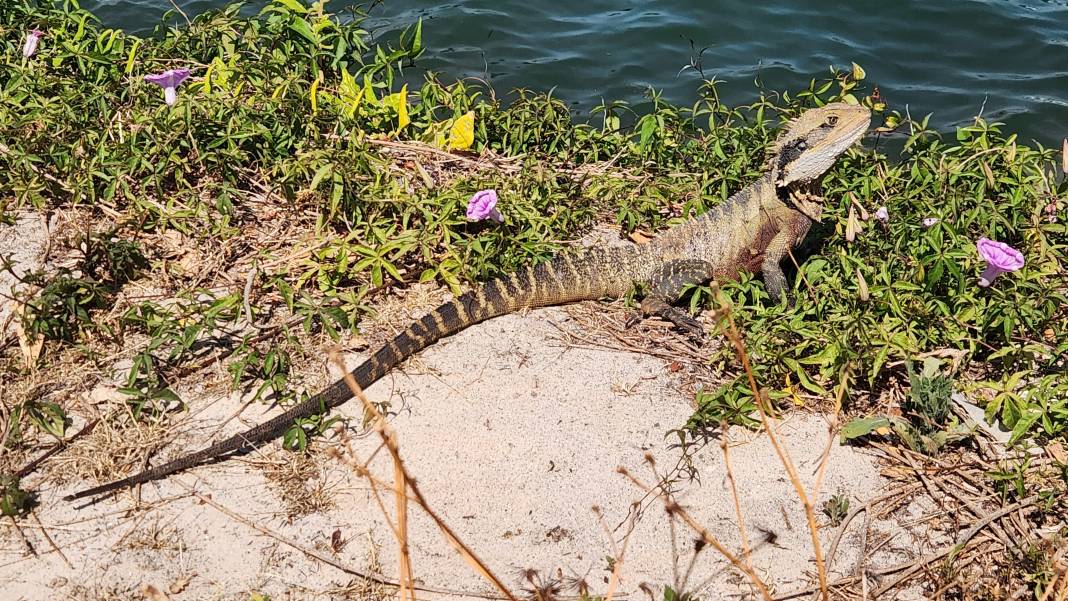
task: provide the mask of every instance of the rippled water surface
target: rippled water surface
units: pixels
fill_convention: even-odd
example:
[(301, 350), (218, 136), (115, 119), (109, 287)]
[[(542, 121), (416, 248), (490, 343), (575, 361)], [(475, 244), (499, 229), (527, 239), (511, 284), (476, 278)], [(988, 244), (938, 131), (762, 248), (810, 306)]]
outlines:
[[(424, 41), (430, 49), (418, 66), (441, 73), (443, 79), (473, 76), (488, 80), (500, 94), (516, 87), (548, 91), (586, 111), (604, 98), (642, 102), (648, 85), (661, 90), (673, 102), (688, 104), (695, 101), (699, 77), (693, 70), (679, 71), (705, 47), (701, 60), (705, 75), (723, 80), (722, 96), (733, 103), (753, 100), (755, 77), (772, 89), (796, 89), (826, 72), (827, 65), (859, 62), (893, 107), (917, 115), (933, 113), (932, 123), (943, 129), (967, 122), (977, 113), (1006, 122), (1010, 130), (1050, 146), (1068, 134), (1068, 0), (915, 0), (900, 2), (857, 0), (837, 6), (816, 0), (764, 1), (719, 0), (714, 2), (594, 0), (563, 2), (556, 0), (481, 0), (442, 2), (389, 0), (372, 8), (368, 28), (383, 40), (420, 18), (424, 18)], [(167, 0), (86, 0), (82, 6), (95, 11), (107, 24), (142, 32), (150, 30), (171, 5)], [(224, 3), (211, 0), (176, 1), (190, 15)]]

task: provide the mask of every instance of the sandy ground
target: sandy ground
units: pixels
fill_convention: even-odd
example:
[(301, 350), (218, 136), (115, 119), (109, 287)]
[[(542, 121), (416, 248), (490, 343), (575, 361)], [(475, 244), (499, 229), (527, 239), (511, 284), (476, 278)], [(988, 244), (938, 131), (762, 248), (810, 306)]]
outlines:
[[(712, 599), (743, 599), (752, 589), (712, 548), (694, 555), (694, 533), (666, 514), (661, 499), (646, 494), (616, 471), (622, 465), (647, 484), (658, 480), (643, 457), (649, 453), (684, 508), (730, 550), (739, 553), (741, 541), (722, 450), (717, 441), (683, 450), (672, 430), (682, 427), (694, 409), (664, 362), (641, 354), (564, 346), (557, 328), (579, 328), (562, 307), (497, 318), (443, 341), (367, 390), (371, 401), (386, 403), (405, 463), (434, 510), (507, 586), (519, 595), (534, 582), (555, 583), (563, 596), (575, 596), (579, 580), (599, 595), (606, 591), (613, 561), (622, 561), (617, 598), (646, 599), (646, 586), (660, 599), (664, 585)], [(351, 571), (397, 577), (397, 545), (368, 481), (322, 450), (303, 463), (274, 443), (249, 456), (200, 468), (142, 487), (139, 503), (131, 491), (83, 509), (60, 498), (90, 483), (30, 476), (22, 484), (41, 493), (34, 517), (0, 527), (0, 587), (3, 599), (249, 599), (253, 592), (275, 599), (372, 598), (376, 592)], [(814, 581), (811, 541), (800, 503), (767, 437), (736, 428), (730, 436), (730, 457), (756, 570), (779, 593), (806, 587)], [(459, 557), (429, 518), (413, 505), (408, 524), (412, 568), (424, 599), (474, 597), (495, 591)], [(223, 395), (178, 387), (194, 414), (179, 424), (180, 435), (151, 460), (157, 463), (259, 422), (274, 412), (257, 403), (227, 422), (243, 405), (239, 394)], [(833, 562), (833, 574), (852, 574), (861, 548), (879, 545), (868, 565), (894, 564), (932, 547), (924, 534), (890, 522), (857, 520), (843, 538)], [(879, 495), (887, 486), (870, 454), (834, 443), (817, 507), (838, 492), (857, 504)], [(795, 414), (778, 423), (778, 433), (808, 488), (828, 440), (827, 425), (820, 416)], [(350, 417), (351, 444), (357, 456), (366, 460), (380, 446), (376, 433), (360, 429), (362, 411), (354, 401), (340, 411)], [(370, 466), (375, 476), (392, 483), (392, 467), (384, 450), (379, 450)], [(392, 517), (396, 508), (391, 491), (381, 490), (381, 502)], [(315, 551), (350, 572), (310, 557), (295, 546)], [(836, 531), (821, 517), (824, 550)], [(318, 376), (335, 373), (323, 358)], [(298, 474), (278, 486), (277, 473)], [(350, 367), (363, 358), (351, 354)]]
[[(15, 273), (21, 276), (30, 270), (40, 267), (39, 263), (47, 244), (47, 230), (45, 222), (39, 215), (32, 213), (24, 213), (17, 218), (15, 224), (11, 226), (0, 225), (0, 257), (10, 258)], [(8, 270), (0, 270), (0, 331), (0, 338), (5, 333), (13, 332), (13, 316), (11, 315), (14, 305), (9, 299), (18, 288), (18, 281)]]

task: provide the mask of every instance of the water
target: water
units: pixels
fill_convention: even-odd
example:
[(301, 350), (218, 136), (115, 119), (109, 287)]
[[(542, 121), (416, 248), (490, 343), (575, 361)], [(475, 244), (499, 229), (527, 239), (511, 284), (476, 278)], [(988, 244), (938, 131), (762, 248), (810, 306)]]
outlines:
[[(858, 0), (835, 7), (819, 0), (715, 1), (585, 0), (574, 4), (550, 0), (456, 0), (445, 3), (411, 0), (393, 0), (373, 7), (368, 27), (376, 38), (390, 41), (403, 26), (424, 18), (424, 43), (430, 48), (418, 67), (438, 72), (445, 81), (466, 76), (486, 79), (501, 94), (517, 87), (547, 91), (585, 111), (605, 100), (621, 99), (640, 105), (647, 87), (659, 88), (672, 103), (690, 104), (696, 99), (700, 75), (684, 68), (705, 47), (701, 60), (705, 75), (723, 80), (721, 97), (728, 102), (748, 102), (755, 98), (754, 78), (772, 89), (798, 89), (826, 73), (827, 65), (861, 64), (893, 108), (918, 116), (933, 113), (932, 124), (945, 131), (978, 115), (1007, 122), (1007, 130), (1050, 147), (1068, 135), (1068, 0), (912, 0), (901, 2)], [(149, 31), (170, 4), (167, 0), (88, 0), (82, 3), (109, 24), (140, 32)], [(177, 0), (179, 6), (191, 16), (226, 0)]]

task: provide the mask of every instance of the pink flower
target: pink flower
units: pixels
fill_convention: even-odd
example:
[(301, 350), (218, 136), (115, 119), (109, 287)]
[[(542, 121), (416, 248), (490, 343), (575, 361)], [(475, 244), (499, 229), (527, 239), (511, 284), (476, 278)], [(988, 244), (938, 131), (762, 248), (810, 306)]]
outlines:
[(1000, 273), (1015, 271), (1021, 268), (1024, 264), (1024, 257), (1019, 251), (1006, 244), (985, 238), (979, 238), (977, 242), (977, 248), (979, 255), (988, 263), (978, 283), (982, 287), (988, 287)]
[(888, 211), (887, 207), (881, 205), (875, 214), (875, 219), (885, 224), (888, 223), (889, 218)]
[(940, 220), (935, 217), (928, 217), (923, 219), (922, 223), (925, 228), (929, 228), (937, 224)]
[(176, 89), (190, 74), (190, 70), (186, 68), (168, 70), (158, 74), (147, 75), (144, 77), (145, 81), (159, 86), (164, 89), (165, 99), (166, 104), (171, 105), (176, 101)]
[(37, 29), (34, 29), (27, 33), (23, 48), (22, 49), (22, 53), (24, 57), (28, 58), (32, 56), (36, 53), (40, 39), (45, 33)]
[(503, 216), (495, 209), (498, 199), (496, 191), (491, 189), (477, 191), (469, 201), (466, 213), (467, 218), (471, 220), (478, 221), (489, 219), (501, 223), (503, 222)]

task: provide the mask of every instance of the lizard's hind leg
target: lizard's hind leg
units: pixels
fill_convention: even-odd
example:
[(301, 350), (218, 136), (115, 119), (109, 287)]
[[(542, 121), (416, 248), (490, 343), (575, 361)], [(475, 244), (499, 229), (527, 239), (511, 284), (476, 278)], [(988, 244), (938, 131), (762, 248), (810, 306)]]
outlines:
[(687, 286), (702, 284), (711, 279), (713, 266), (705, 261), (694, 259), (680, 259), (666, 262), (654, 273), (647, 284), (648, 292), (641, 302), (642, 313), (646, 315), (657, 315), (672, 322), (675, 326), (695, 336), (703, 336), (704, 330), (700, 323), (685, 311), (672, 305), (679, 299)]

